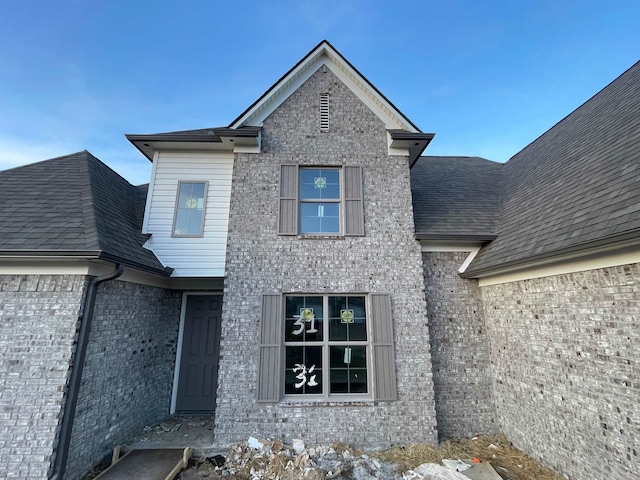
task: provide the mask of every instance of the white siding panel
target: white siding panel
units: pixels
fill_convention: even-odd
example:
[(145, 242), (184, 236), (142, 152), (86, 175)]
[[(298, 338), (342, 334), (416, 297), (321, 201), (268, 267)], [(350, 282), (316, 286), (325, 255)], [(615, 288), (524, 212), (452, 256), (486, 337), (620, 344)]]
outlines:
[[(233, 153), (160, 152), (155, 158), (145, 219), (146, 232), (153, 235), (147, 244), (165, 266), (173, 267), (173, 277), (224, 277), (230, 199), (233, 164)], [(207, 200), (204, 221), (204, 232), (202, 238), (175, 238), (171, 236), (172, 232), (177, 191), (179, 181), (208, 181)]]

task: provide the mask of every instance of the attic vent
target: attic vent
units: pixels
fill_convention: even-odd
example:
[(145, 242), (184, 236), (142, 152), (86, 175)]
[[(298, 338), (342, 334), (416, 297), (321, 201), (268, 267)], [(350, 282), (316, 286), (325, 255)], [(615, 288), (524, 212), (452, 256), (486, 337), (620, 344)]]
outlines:
[(320, 96), (320, 131), (329, 131), (329, 93), (321, 93)]

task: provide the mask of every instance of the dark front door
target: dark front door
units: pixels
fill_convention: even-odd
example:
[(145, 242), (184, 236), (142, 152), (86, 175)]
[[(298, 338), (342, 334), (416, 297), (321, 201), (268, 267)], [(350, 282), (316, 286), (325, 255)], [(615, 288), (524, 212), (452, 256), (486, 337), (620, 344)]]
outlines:
[(184, 324), (176, 404), (176, 413), (202, 413), (213, 412), (215, 407), (217, 384), (220, 337), (220, 325), (222, 306), (222, 296), (214, 295), (187, 295), (187, 303)]

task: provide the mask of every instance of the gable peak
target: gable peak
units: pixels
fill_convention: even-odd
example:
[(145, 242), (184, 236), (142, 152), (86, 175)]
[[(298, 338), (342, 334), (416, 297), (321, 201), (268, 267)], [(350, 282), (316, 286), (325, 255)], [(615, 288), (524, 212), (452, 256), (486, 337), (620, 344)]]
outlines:
[(416, 133), (421, 131), (401, 112), (339, 52), (327, 40), (323, 40), (295, 65), (246, 110), (229, 125), (230, 129), (246, 126), (260, 126), (264, 120), (321, 67), (325, 67), (332, 71), (373, 113), (381, 119), (388, 129), (399, 129)]

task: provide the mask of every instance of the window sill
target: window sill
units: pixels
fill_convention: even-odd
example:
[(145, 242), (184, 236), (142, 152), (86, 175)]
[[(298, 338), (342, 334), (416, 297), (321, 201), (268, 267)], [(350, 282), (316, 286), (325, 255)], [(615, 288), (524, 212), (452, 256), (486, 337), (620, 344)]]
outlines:
[(296, 237), (300, 239), (323, 240), (344, 240), (345, 236), (341, 234), (330, 234), (326, 235), (320, 234), (300, 234)]
[(299, 399), (284, 399), (279, 401), (279, 406), (284, 407), (372, 407), (377, 405), (376, 401), (370, 398), (339, 399), (335, 398), (336, 399), (311, 399), (307, 400)]

